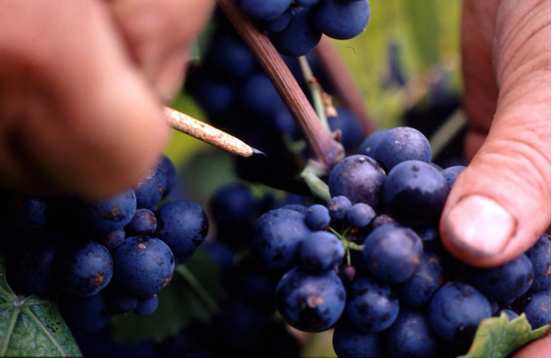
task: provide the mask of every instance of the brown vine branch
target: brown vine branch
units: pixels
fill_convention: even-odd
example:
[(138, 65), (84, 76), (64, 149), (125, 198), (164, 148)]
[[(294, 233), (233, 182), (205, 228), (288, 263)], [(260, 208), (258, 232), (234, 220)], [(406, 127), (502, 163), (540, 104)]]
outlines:
[(364, 101), (359, 89), (354, 81), (336, 49), (329, 38), (323, 36), (315, 50), (322, 64), (323, 68), (327, 74), (337, 93), (337, 97), (340, 99), (344, 106), (354, 113), (360, 120), (366, 133), (370, 133), (374, 131), (376, 127), (375, 123), (370, 117), (366, 111)]
[(233, 0), (219, 0), (218, 3), (227, 18), (258, 59), (292, 113), (301, 126), (313, 153), (318, 161), (327, 167), (331, 166), (343, 156), (344, 152), (342, 145), (334, 140), (330, 131), (325, 128), (323, 124), (318, 118), (314, 110), (299, 85), (275, 48), (267, 37), (255, 28), (251, 21), (238, 10)]

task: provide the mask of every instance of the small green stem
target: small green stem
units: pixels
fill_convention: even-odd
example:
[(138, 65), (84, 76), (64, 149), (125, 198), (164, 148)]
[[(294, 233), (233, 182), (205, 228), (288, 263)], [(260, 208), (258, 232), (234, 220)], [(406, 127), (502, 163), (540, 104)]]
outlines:
[(343, 242), (346, 248), (347, 248), (354, 251), (363, 251), (364, 247), (363, 245), (360, 245), (348, 240), (344, 240)]
[(326, 110), (324, 104), (322, 96), (322, 89), (318, 81), (314, 75), (306, 57), (307, 56), (300, 56), (298, 60), (302, 71), (303, 76), (309, 87), (313, 101), (316, 112), (321, 121), (328, 130), (329, 126), (326, 114)]
[(348, 266), (351, 266), (352, 262), (351, 255), (351, 250), (347, 248), (346, 251), (346, 261)]
[(203, 302), (210, 312), (213, 314), (220, 312), (220, 308), (215, 300), (211, 296), (208, 292), (200, 283), (196, 278), (192, 272), (184, 265), (178, 265), (176, 270), (182, 277), (194, 292)]
[(309, 188), (312, 194), (317, 197), (326, 202), (330, 200), (331, 197), (328, 186), (324, 181), (319, 178), (317, 170), (314, 168), (313, 163), (309, 163), (303, 170), (299, 176), (303, 179)]
[(332, 233), (338, 237), (338, 238), (342, 243), (344, 247), (348, 252), (348, 250), (359, 251), (363, 251), (364, 247), (363, 245), (360, 245), (351, 241), (346, 238), (347, 234), (347, 231), (343, 234), (341, 234), (334, 229), (330, 227), (329, 229)]

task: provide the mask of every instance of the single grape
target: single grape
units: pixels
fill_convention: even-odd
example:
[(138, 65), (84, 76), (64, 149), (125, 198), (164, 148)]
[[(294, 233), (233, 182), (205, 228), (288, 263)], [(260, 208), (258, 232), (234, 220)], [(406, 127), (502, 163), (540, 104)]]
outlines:
[(387, 173), (396, 165), (402, 162), (410, 160), (417, 160), (425, 162), (430, 162), (432, 155), (431, 150), (431, 146), (427, 138), (419, 131), (410, 127), (397, 127), (385, 131), (384, 137), (378, 144), (373, 156), (377, 160)]
[(358, 150), (358, 154), (366, 155), (374, 158), (374, 154), (379, 143), (385, 138), (387, 129), (378, 130), (369, 135), (360, 145)]
[(75, 246), (65, 252), (62, 259), (63, 289), (68, 292), (77, 296), (84, 297), (89, 297), (95, 295), (108, 285), (112, 278), (113, 274), (113, 260), (108, 250), (102, 245), (93, 241), (86, 241)]
[(529, 301), (525, 307), (524, 312), (533, 329), (541, 327), (550, 323), (551, 312), (550, 307), (551, 298), (549, 289), (541, 292), (533, 293), (530, 297)]
[(510, 304), (527, 292), (533, 283), (534, 273), (532, 263), (526, 255), (523, 254), (512, 261), (500, 266), (486, 269), (475, 270), (472, 280), (473, 285), (488, 297), (495, 300), (500, 304)]
[(311, 232), (304, 222), (304, 215), (296, 211), (282, 208), (267, 212), (258, 219), (255, 226), (255, 233), (253, 241), (254, 247), (261, 260), (267, 268), (279, 271), (283, 271), (289, 269), (294, 265), (298, 247), (301, 241)]
[(336, 327), (333, 333), (333, 347), (339, 358), (357, 358), (361, 357), (366, 358), (380, 358), (383, 356), (378, 335), (371, 333), (367, 333), (359, 331), (346, 321), (341, 321)]
[(507, 316), (508, 320), (513, 320), (519, 317), (519, 316), (517, 313), (510, 309), (504, 309), (499, 312), (501, 316), (503, 314)]
[(190, 256), (205, 239), (208, 231), (208, 222), (207, 217), (201, 206), (193, 202), (181, 200), (183, 201), (175, 201), (167, 203), (160, 208), (157, 212), (157, 237), (166, 243), (171, 249), (175, 257), (180, 260)]
[(110, 199), (88, 202), (84, 202), (78, 209), (81, 216), (85, 223), (89, 225), (96, 231), (104, 234), (121, 229), (131, 220), (135, 213), (137, 203), (134, 191), (131, 190), (112, 197)]
[(320, 40), (322, 35), (320, 31), (315, 28), (311, 22), (311, 12), (309, 8), (300, 8), (292, 13), (291, 21), (285, 29), (279, 32), (272, 34), (271, 38), (278, 51), (285, 55), (298, 57), (306, 54), (316, 46)]
[(364, 240), (363, 260), (370, 273), (377, 279), (385, 283), (396, 284), (406, 281), (413, 275), (420, 263), (422, 254), (422, 244), (420, 239), (412, 229), (391, 224), (376, 227)]
[(337, 322), (344, 310), (346, 297), (345, 290), (341, 281), (334, 271), (327, 271), (319, 274), (307, 273), (299, 269), (293, 269), (284, 275), (277, 286), (276, 297), (278, 309), (288, 324), (300, 330), (311, 332), (318, 332), (326, 330), (330, 328)]
[(242, 11), (256, 20), (270, 20), (275, 18), (279, 16), (285, 12), (287, 8), (292, 4), (292, 0), (239, 0), (238, 5)]
[(385, 173), (374, 160), (367, 156), (363, 155), (353, 155), (345, 158), (333, 167), (330, 173), (328, 182), (331, 196), (346, 196), (353, 203), (362, 202), (368, 204), (374, 208), (378, 208), (380, 193), (382, 191), (385, 178)]
[(118, 314), (125, 313), (133, 311), (137, 307), (138, 303), (138, 299), (132, 296), (118, 292), (107, 295), (107, 306), (109, 307), (109, 311), (113, 313)]
[(446, 180), (449, 187), (450, 189), (453, 186), (458, 176), (462, 173), (465, 168), (466, 167), (461, 165), (457, 165), (455, 166), (447, 167), (446, 169), (442, 170), (442, 173)]
[(271, 80), (264, 73), (259, 73), (249, 77), (243, 84), (240, 91), (240, 101), (241, 105), (256, 114), (266, 116), (275, 111), (281, 103), (281, 100), (279, 95)]
[(341, 142), (347, 153), (355, 151), (361, 143), (363, 139), (363, 130), (361, 122), (353, 112), (344, 107), (337, 107), (337, 116), (328, 118), (331, 131), (341, 130)]
[(356, 203), (348, 210), (346, 216), (347, 216), (347, 220), (353, 227), (362, 228), (367, 227), (372, 221), (376, 217), (376, 213), (370, 205), (362, 203)]
[(224, 76), (239, 80), (247, 78), (255, 69), (255, 59), (253, 55), (246, 45), (237, 37), (235, 35), (225, 32), (215, 38), (214, 44), (211, 47), (208, 58), (209, 66), (222, 72)]
[(154, 313), (157, 309), (159, 305), (159, 300), (157, 295), (155, 295), (151, 297), (143, 300), (140, 300), (137, 304), (136, 308), (134, 310), (135, 313), (141, 315), (150, 315)]
[(320, 0), (296, 0), (296, 3), (301, 6), (308, 7), (314, 6), (320, 2)]
[(175, 185), (176, 181), (177, 174), (176, 173), (176, 169), (173, 164), (171, 160), (166, 156), (162, 155), (160, 161), (158, 165), (158, 169), (161, 173), (161, 174), (165, 179), (165, 183), (164, 189), (162, 193), (162, 198), (164, 198), (171, 193)]
[(203, 248), (207, 254), (217, 266), (221, 274), (225, 274), (227, 272), (231, 270), (234, 265), (234, 253), (232, 249), (227, 245), (223, 243), (216, 240), (211, 240), (206, 242), (203, 246)]
[(550, 290), (550, 271), (551, 251), (550, 236), (547, 234), (543, 234), (531, 249), (526, 252), (527, 257), (531, 260), (534, 271), (534, 280), (531, 289), (532, 292), (536, 292), (544, 290)]
[(223, 241), (227, 240), (230, 233), (237, 235), (242, 243), (246, 236), (250, 235), (257, 215), (257, 201), (247, 186), (240, 183), (236, 183), (224, 186), (217, 190), (210, 199), (209, 206), (214, 222), (217, 228), (219, 238)]
[(380, 226), (388, 224), (397, 224), (397, 221), (390, 216), (385, 214), (381, 214), (376, 216), (373, 220), (371, 225), (373, 230), (374, 229)]
[(444, 340), (450, 343), (463, 344), (471, 342), (480, 321), (492, 315), (491, 306), (486, 297), (473, 287), (459, 282), (449, 282), (442, 287), (434, 294), (429, 307), (429, 320), (434, 333)]
[(263, 23), (263, 27), (269, 32), (279, 32), (285, 30), (290, 23), (292, 18), (292, 12), (291, 8), (287, 8), (289, 9), (287, 10), (279, 16), (271, 20), (266, 21)]
[(384, 332), (385, 347), (389, 356), (398, 358), (403, 357), (407, 358), (412, 357), (433, 357), (437, 355), (438, 341), (431, 331), (429, 324), (423, 314), (414, 311), (402, 310), (395, 322), (388, 330)]
[(139, 235), (150, 235), (156, 232), (157, 226), (157, 219), (155, 215), (151, 210), (147, 209), (138, 209), (132, 219), (129, 223), (125, 228), (128, 233), (132, 236)]
[(358, 330), (364, 332), (377, 333), (385, 330), (391, 326), (397, 317), (399, 312), (399, 302), (389, 287), (379, 283), (367, 277), (356, 277), (351, 284), (345, 310), (345, 315), (349, 322)]
[(316, 10), (314, 16), (314, 22), (318, 30), (330, 37), (337, 39), (350, 39), (360, 34), (367, 25), (370, 15), (370, 9), (368, 0), (361, 0), (344, 2), (339, 0), (324, 0)]
[(135, 189), (137, 208), (153, 209), (169, 191), (169, 179), (174, 182), (174, 178), (170, 179), (166, 175), (173, 175), (175, 171), (170, 169), (170, 160), (163, 155), (156, 166), (138, 185)]
[(401, 284), (398, 289), (399, 295), (402, 302), (413, 307), (422, 307), (429, 303), (433, 295), (444, 282), (444, 272), (439, 258), (436, 254), (428, 253), (424, 253), (419, 266), (412, 276), (406, 281)]
[(337, 238), (335, 235), (324, 231), (318, 231), (310, 234), (305, 237), (300, 244), (299, 249), (299, 253), (300, 267), (307, 271), (320, 272), (329, 270), (340, 264), (343, 259), (345, 252), (343, 245)]
[(305, 217), (305, 222), (308, 227), (313, 230), (322, 230), (329, 226), (331, 220), (330, 215), (328, 208), (320, 204), (316, 204), (309, 207)]
[(351, 208), (352, 204), (348, 198), (344, 196), (336, 196), (331, 198), (328, 204), (329, 211), (331, 218), (331, 220), (337, 223), (341, 223), (346, 219), (347, 211)]
[(156, 238), (144, 237), (128, 237), (122, 245), (117, 248), (114, 253), (114, 276), (117, 284), (133, 295), (142, 298), (147, 298), (153, 296), (169, 283), (172, 277), (175, 266), (175, 259), (169, 247), (162, 241)]
[(398, 218), (401, 222), (407, 222), (417, 224), (431, 224), (437, 222), (446, 201), (448, 193), (448, 187), (445, 179), (439, 171), (429, 164), (421, 161), (413, 160), (409, 160), (401, 163), (394, 167), (389, 173), (385, 181), (383, 189), (383, 199), (385, 206), (389, 209), (393, 216)]
[(202, 79), (198, 85), (194, 90), (194, 97), (205, 111), (212, 116), (218, 116), (228, 112), (233, 108), (236, 101), (236, 91), (234, 87), (220, 80), (206, 79)]
[(308, 207), (298, 204), (286, 204), (288, 205), (281, 206), (280, 209), (285, 209), (295, 211), (303, 215), (303, 217), (305, 217), (308, 211)]
[(126, 237), (126, 235), (125, 230), (121, 229), (117, 230), (116, 230), (104, 235), (101, 235), (98, 241), (110, 250), (114, 250), (115, 249), (123, 243)]

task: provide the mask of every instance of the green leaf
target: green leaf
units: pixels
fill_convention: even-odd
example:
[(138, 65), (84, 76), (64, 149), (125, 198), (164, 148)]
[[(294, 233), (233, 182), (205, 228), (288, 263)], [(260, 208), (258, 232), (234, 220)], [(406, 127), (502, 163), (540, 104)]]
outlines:
[(50, 302), (31, 296), (24, 297), (16, 295), (9, 286), (6, 278), (4, 261), (0, 259), (0, 356), (82, 356), (72, 336), (69, 329), (63, 320), (56, 306)]
[[(174, 336), (193, 320), (208, 321), (214, 312), (178, 272), (184, 267), (179, 265), (170, 285), (159, 292), (159, 307), (156, 312), (149, 316), (141, 316), (131, 313), (113, 318), (113, 337), (115, 341), (126, 343), (133, 343), (150, 338), (160, 341), (170, 336)], [(218, 268), (209, 256), (201, 248), (186, 263), (186, 267), (196, 280), (213, 300), (223, 294), (220, 284)]]
[(533, 331), (524, 314), (510, 322), (505, 314), (500, 315), (502, 316), (487, 319), (481, 322), (477, 331), (473, 342), (468, 353), (459, 358), (505, 358), (526, 344), (541, 337), (548, 332), (549, 326), (543, 326)]

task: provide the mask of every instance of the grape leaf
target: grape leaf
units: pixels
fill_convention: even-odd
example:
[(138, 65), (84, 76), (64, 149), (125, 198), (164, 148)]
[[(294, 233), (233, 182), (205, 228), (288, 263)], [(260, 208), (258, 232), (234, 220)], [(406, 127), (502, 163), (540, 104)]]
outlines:
[[(183, 266), (179, 264), (170, 285), (159, 292), (159, 307), (156, 312), (149, 316), (141, 316), (131, 313), (113, 318), (113, 337), (115, 341), (125, 343), (135, 343), (150, 338), (160, 341), (170, 336), (176, 335), (179, 331), (187, 326), (193, 320), (207, 321), (214, 312), (202, 299), (179, 273)], [(218, 268), (209, 256), (201, 248), (186, 263), (186, 268), (202, 286), (211, 298), (215, 299), (223, 294), (218, 277)]]
[(541, 337), (548, 332), (550, 326), (544, 326), (537, 329), (533, 330), (524, 314), (510, 322), (505, 314), (500, 315), (502, 316), (487, 319), (481, 322), (477, 331), (473, 342), (467, 354), (460, 357), (461, 358), (505, 358), (523, 346), (532, 341)]
[(52, 303), (33, 296), (19, 296), (14, 293), (7, 282), (6, 278), (4, 261), (0, 259), (0, 356), (81, 356), (79, 349), (72, 336), (69, 329), (62, 318), (56, 306)]

